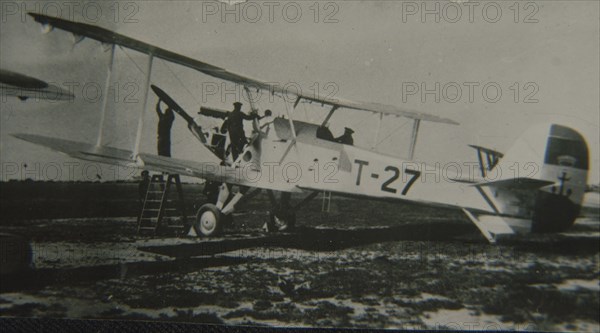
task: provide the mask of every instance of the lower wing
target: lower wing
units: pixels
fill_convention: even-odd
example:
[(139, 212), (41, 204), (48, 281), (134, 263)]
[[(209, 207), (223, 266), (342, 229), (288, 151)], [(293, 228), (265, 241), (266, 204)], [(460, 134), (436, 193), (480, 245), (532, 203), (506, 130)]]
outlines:
[(12, 134), (16, 138), (51, 149), (77, 159), (146, 170), (177, 174), (242, 186), (287, 192), (302, 192), (302, 190), (291, 184), (269, 181), (268, 177), (261, 176), (259, 171), (246, 168), (223, 166), (217, 161), (199, 162), (149, 154), (139, 154), (135, 160), (131, 151), (112, 147), (98, 146), (92, 144), (31, 134)]

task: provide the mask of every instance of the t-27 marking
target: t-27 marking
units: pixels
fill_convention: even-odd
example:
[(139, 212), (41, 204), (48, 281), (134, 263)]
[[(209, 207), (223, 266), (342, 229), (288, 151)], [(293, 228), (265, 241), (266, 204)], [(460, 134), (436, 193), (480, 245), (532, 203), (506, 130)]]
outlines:
[[(389, 186), (394, 182), (400, 177), (400, 169), (394, 166), (388, 166), (383, 170), (387, 172), (392, 172), (391, 177), (386, 180), (381, 186), (381, 190), (386, 192), (393, 193), (397, 193), (397, 189)], [(411, 187), (414, 183), (420, 176), (421, 172), (416, 170), (405, 168), (404, 171), (407, 174), (411, 175), (411, 177), (408, 181), (404, 187), (401, 192), (402, 195), (406, 195)], [(358, 169), (356, 183), (357, 186), (360, 186), (363, 167), (369, 165), (369, 162), (357, 159), (355, 159), (355, 163), (358, 165)], [(379, 178), (379, 174), (371, 174), (372, 178), (377, 179)]]

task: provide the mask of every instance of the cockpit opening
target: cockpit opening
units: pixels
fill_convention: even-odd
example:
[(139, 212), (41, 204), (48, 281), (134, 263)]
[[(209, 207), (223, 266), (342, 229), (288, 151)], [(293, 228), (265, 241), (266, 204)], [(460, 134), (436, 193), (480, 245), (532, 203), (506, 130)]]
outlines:
[(316, 133), (317, 138), (320, 139), (338, 143), (349, 145), (353, 145), (353, 139), (352, 135), (354, 132), (353, 130), (347, 127), (345, 129), (344, 134), (336, 138), (335, 138), (330, 130), (325, 126), (318, 126)]

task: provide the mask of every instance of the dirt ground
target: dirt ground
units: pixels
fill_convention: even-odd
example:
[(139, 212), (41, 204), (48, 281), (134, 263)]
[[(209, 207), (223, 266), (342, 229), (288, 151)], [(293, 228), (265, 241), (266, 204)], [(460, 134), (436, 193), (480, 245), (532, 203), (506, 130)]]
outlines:
[(275, 326), (380, 328), (544, 330), (599, 332), (600, 262), (600, 224), (597, 218), (581, 218), (568, 233), (519, 237), (494, 245), (487, 244), (477, 230), (460, 213), (383, 203), (334, 198), (331, 213), (321, 213), (321, 202), (318, 197), (299, 214), (297, 232), (276, 235), (263, 234), (260, 229), (267, 217), (267, 197), (257, 197), (234, 216), (235, 222), (223, 237), (212, 239), (171, 236), (135, 236), (135, 218), (3, 219), (2, 231), (19, 233), (31, 239), (35, 269), (19, 277), (3, 278), (0, 299), (0, 316), (132, 319)]

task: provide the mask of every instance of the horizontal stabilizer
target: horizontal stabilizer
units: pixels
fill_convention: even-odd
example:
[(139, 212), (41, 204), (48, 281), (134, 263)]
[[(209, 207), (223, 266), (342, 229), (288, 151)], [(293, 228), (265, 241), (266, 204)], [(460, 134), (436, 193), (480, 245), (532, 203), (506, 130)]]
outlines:
[(523, 177), (519, 178), (512, 178), (495, 181), (477, 183), (471, 186), (481, 186), (479, 187), (487, 186), (499, 188), (510, 189), (536, 189), (553, 184), (555, 183), (551, 181)]

